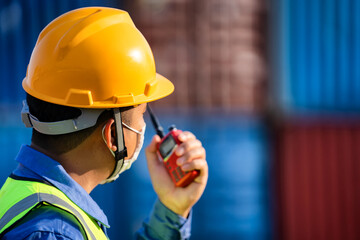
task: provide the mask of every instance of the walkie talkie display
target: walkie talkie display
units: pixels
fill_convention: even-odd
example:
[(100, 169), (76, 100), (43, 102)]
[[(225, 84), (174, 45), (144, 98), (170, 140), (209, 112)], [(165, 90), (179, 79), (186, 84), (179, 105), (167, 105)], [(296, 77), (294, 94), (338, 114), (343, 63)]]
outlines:
[(186, 172), (182, 171), (181, 167), (176, 164), (178, 157), (175, 153), (176, 148), (182, 143), (178, 138), (179, 134), (183, 132), (177, 129), (173, 124), (169, 129), (169, 133), (165, 135), (163, 129), (156, 118), (148, 104), (147, 106), (150, 117), (155, 129), (157, 134), (160, 136), (161, 140), (157, 147), (158, 154), (163, 161), (164, 165), (172, 180), (177, 187), (185, 187), (191, 183), (199, 174), (199, 171), (195, 170)]

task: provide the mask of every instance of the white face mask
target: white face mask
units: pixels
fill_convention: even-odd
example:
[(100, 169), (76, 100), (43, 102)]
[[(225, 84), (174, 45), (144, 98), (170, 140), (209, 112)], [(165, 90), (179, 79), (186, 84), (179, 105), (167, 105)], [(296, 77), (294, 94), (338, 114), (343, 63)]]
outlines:
[[(125, 159), (123, 165), (121, 166), (119, 165), (119, 161), (117, 161), (114, 171), (110, 177), (99, 183), (102, 184), (108, 183), (114, 181), (118, 178), (120, 174), (131, 167), (132, 163), (136, 161), (139, 154), (142, 148), (144, 140), (144, 136), (146, 127), (146, 123), (143, 127), (141, 131), (138, 131), (132, 128), (124, 123), (121, 124), (124, 126), (135, 133), (139, 134), (137, 145), (135, 150), (131, 158), (127, 159)], [(104, 135), (105, 125), (102, 131), (102, 133), (103, 139), (107, 145)], [(115, 153), (109, 148), (110, 151), (115, 158)]]

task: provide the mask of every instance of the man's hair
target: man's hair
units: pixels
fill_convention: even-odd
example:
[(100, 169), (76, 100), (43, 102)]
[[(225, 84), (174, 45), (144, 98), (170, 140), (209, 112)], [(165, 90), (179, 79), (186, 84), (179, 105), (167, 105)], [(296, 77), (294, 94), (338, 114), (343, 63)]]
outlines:
[[(104, 110), (98, 118), (96, 124), (92, 127), (75, 132), (66, 134), (56, 135), (49, 135), (43, 134), (34, 129), (32, 133), (32, 142), (38, 146), (54, 154), (59, 155), (67, 152), (73, 149), (79, 145), (93, 133), (97, 127), (113, 117), (113, 111), (109, 109)], [(43, 101), (27, 94), (26, 98), (29, 108), (29, 112), (40, 121), (45, 122), (53, 122), (77, 118), (81, 115), (81, 110), (77, 108), (59, 105)], [(134, 107), (125, 107), (120, 109), (123, 122), (130, 125), (130, 118), (126, 111)]]

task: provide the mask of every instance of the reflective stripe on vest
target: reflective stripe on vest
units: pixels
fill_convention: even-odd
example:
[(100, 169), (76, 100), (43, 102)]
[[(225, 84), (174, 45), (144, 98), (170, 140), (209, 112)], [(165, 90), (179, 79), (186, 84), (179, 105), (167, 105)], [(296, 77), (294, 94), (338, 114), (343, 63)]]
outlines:
[(108, 239), (95, 220), (74, 203), (63, 193), (55, 187), (42, 183), (29, 181), (15, 180), (10, 178), (9, 177), (0, 191), (0, 234), (4, 232), (8, 228), (21, 219), (32, 209), (40, 203), (47, 203), (71, 213), (79, 222), (85, 231), (86, 234), (85, 239)]

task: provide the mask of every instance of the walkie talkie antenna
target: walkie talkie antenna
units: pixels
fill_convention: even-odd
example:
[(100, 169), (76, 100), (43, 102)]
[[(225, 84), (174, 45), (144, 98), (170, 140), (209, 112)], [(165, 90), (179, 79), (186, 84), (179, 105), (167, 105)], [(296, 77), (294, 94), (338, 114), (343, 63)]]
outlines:
[(157, 118), (153, 113), (149, 105), (148, 103), (147, 105), (147, 109), (150, 115), (151, 120), (154, 127), (156, 131), (157, 135), (159, 135), (161, 139), (162, 138), (165, 136), (164, 131)]

